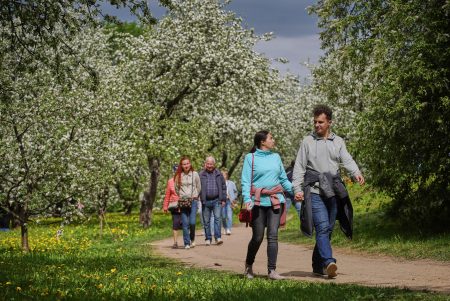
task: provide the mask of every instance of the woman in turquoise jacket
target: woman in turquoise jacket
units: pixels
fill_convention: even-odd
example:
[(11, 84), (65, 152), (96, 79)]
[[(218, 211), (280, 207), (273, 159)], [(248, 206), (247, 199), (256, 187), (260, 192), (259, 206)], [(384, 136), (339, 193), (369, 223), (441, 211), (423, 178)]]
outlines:
[(285, 201), (283, 191), (287, 191), (293, 194), (291, 182), (287, 178), (280, 156), (270, 150), (275, 146), (275, 142), (270, 131), (260, 131), (255, 134), (254, 141), (254, 145), (250, 153), (245, 156), (241, 179), (242, 193), (245, 205), (247, 210), (252, 211), (252, 237), (249, 243), (245, 266), (245, 276), (250, 279), (254, 278), (252, 266), (263, 239), (265, 227), (267, 227), (267, 235), (268, 277), (273, 280), (277, 280), (285, 278), (275, 271), (278, 251), (278, 230)]

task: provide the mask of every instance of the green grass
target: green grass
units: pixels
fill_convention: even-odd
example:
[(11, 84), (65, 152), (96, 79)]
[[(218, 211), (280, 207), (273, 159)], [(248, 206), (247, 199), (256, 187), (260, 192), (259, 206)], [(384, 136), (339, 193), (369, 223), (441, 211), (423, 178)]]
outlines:
[(103, 237), (99, 237), (98, 222), (94, 219), (83, 224), (66, 226), (62, 237), (58, 240), (55, 236), (58, 225), (48, 220), (38, 225), (30, 224), (30, 243), (33, 251), (27, 254), (20, 251), (19, 246), (20, 231), (0, 232), (0, 300), (7, 300), (448, 300), (448, 296), (424, 292), (415, 292), (390, 288), (371, 288), (355, 285), (342, 285), (293, 281), (272, 282), (262, 278), (249, 281), (236, 274), (196, 269), (184, 266), (175, 261), (156, 255), (148, 243), (171, 235), (170, 215), (155, 214), (152, 229), (142, 230), (138, 224), (138, 216), (125, 217), (119, 214), (109, 214), (108, 219), (108, 226), (104, 231)]
[[(336, 247), (348, 248), (367, 253), (372, 253), (381, 254), (411, 259), (431, 259), (441, 261), (450, 261), (450, 234), (434, 234), (419, 231), (417, 228), (405, 228), (384, 216), (383, 209), (389, 201), (388, 197), (381, 193), (372, 190), (369, 186), (361, 187), (358, 185), (350, 185), (349, 192), (350, 192), (354, 209), (354, 229), (353, 240), (349, 241), (342, 233), (339, 229), (339, 223), (337, 222), (333, 233), (332, 244)], [(315, 240), (306, 237), (300, 233), (300, 224), (298, 219), (295, 215), (295, 210), (291, 206), (290, 215), (290, 219), (287, 224), (286, 230), (280, 232), (280, 240), (283, 241), (296, 244), (305, 244), (313, 246)]]

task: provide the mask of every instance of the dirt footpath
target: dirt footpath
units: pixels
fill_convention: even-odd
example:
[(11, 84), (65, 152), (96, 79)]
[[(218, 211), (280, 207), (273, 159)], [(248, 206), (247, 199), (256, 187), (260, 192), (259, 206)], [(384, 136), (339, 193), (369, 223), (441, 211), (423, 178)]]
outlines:
[[(338, 277), (334, 279), (327, 279), (313, 275), (311, 265), (312, 248), (284, 243), (279, 243), (279, 249), (277, 265), (277, 272), (294, 280), (342, 283), (350, 283), (371, 286), (407, 288), (414, 290), (426, 290), (442, 292), (450, 294), (450, 264), (427, 260), (421, 260), (409, 261), (396, 258), (358, 255), (359, 254), (349, 254), (334, 248), (334, 256), (337, 260), (338, 270)], [(188, 265), (205, 268), (230, 271), (240, 274), (244, 271), (244, 262), (248, 243), (251, 237), (251, 228), (246, 228), (242, 226), (235, 226), (231, 236), (222, 235), (224, 243), (218, 247), (214, 243), (210, 246), (205, 246), (203, 236), (197, 231), (196, 241), (197, 247), (187, 250), (183, 248), (175, 249), (171, 248), (173, 242), (172, 238), (156, 242), (152, 244), (159, 253), (168, 257), (180, 260)], [(267, 276), (266, 237), (258, 253), (253, 267), (256, 274), (260, 276)], [(180, 236), (178, 243), (183, 244)]]

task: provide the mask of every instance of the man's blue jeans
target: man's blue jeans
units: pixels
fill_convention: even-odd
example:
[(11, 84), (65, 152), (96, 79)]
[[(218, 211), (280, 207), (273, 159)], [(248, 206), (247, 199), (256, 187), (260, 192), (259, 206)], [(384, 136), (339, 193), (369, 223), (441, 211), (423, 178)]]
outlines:
[(332, 257), (331, 237), (337, 214), (337, 201), (335, 197), (325, 199), (319, 195), (312, 193), (311, 198), (312, 212), (314, 227), (316, 234), (316, 242), (313, 253), (312, 260), (312, 264), (313, 270), (321, 270), (332, 262), (336, 262), (336, 259)]
[(222, 209), (222, 215), (223, 225), (225, 229), (227, 229), (231, 230), (232, 226), (232, 223), (233, 211), (231, 207), (231, 201), (229, 200), (227, 200), (225, 205)]
[(221, 238), (221, 213), (222, 209), (221, 204), (218, 199), (216, 200), (208, 200), (203, 203), (202, 208), (203, 219), (205, 231), (205, 240), (212, 240), (211, 233), (211, 213), (214, 217), (214, 236), (216, 240)]
[[(204, 222), (203, 220), (202, 207), (199, 203), (198, 210), (198, 212), (200, 216), (200, 220), (203, 231), (205, 228)], [(214, 217), (212, 214), (210, 220), (211, 236), (215, 235), (214, 234)]]
[(183, 233), (183, 237), (184, 245), (190, 245), (192, 241), (193, 243), (195, 240), (195, 235), (196, 215), (197, 211), (198, 201), (194, 200), (192, 202), (192, 206), (190, 209), (182, 208), (181, 210), (181, 214)]

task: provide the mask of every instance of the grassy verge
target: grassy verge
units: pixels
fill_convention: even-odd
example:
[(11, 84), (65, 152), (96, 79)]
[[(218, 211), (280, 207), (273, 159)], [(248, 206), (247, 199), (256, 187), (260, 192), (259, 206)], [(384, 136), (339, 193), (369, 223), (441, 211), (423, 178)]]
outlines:
[(108, 227), (104, 230), (103, 238), (99, 236), (96, 220), (77, 225), (66, 226), (62, 235), (58, 240), (55, 235), (59, 225), (45, 221), (39, 225), (32, 225), (30, 231), (30, 241), (33, 251), (27, 254), (21, 253), (19, 249), (19, 231), (4, 232), (0, 233), (0, 300), (239, 300), (446, 300), (448, 296), (423, 292), (414, 292), (389, 288), (371, 288), (354, 285), (341, 285), (292, 281), (273, 282), (263, 278), (247, 281), (240, 276), (235, 274), (196, 269), (185, 267), (174, 261), (155, 255), (149, 243), (171, 235), (169, 216), (156, 214), (151, 229), (142, 231), (137, 222), (137, 216), (125, 217), (118, 214), (108, 215)]
[[(352, 198), (352, 202), (354, 209), (354, 233), (352, 241), (347, 240), (339, 229), (338, 222), (336, 225), (332, 240), (333, 246), (349, 248), (368, 253), (373, 253), (382, 254), (400, 257), (408, 259), (431, 259), (441, 261), (450, 261), (450, 234), (432, 234), (421, 231), (417, 229), (407, 229), (403, 228), (394, 222), (387, 219), (383, 214), (383, 207), (390, 201), (387, 197), (381, 193), (373, 191), (369, 186), (361, 187), (358, 185), (349, 185), (349, 191)], [(315, 239), (310, 239), (304, 236), (300, 233), (300, 224), (298, 219), (295, 215), (294, 208), (291, 208), (290, 213), (291, 217), (287, 225), (286, 230), (280, 232), (280, 239), (283, 241), (298, 244), (307, 244), (313, 246)]]

